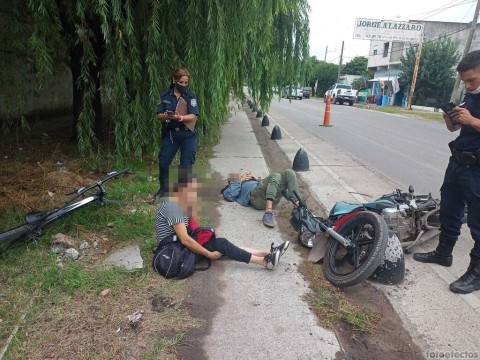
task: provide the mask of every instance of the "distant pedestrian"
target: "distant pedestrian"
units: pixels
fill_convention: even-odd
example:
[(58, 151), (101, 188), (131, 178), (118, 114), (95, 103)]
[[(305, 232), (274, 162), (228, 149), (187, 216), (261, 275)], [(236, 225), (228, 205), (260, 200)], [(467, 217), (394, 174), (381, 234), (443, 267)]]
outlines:
[(197, 212), (199, 205), (198, 193), (202, 185), (194, 173), (187, 169), (179, 169), (178, 181), (173, 185), (172, 190), (167, 197), (163, 199), (157, 211), (155, 219), (155, 225), (158, 244), (169, 235), (176, 235), (181, 243), (192, 251), (201, 256), (214, 260), (220, 258), (223, 254), (233, 260), (243, 262), (248, 264), (252, 263), (264, 266), (269, 269), (273, 269), (277, 267), (280, 259), (289, 246), (289, 242), (287, 241), (276, 247), (273, 242), (270, 249), (256, 249), (236, 246), (224, 238), (215, 238), (201, 245), (195, 240), (189, 236), (187, 228), (192, 217), (196, 223), (200, 224), (200, 219)]
[(168, 89), (161, 94), (160, 98), (160, 102), (157, 109), (157, 119), (161, 121), (162, 125), (161, 140), (161, 148), (159, 154), (159, 179), (160, 187), (154, 197), (157, 198), (164, 196), (167, 191), (168, 170), (179, 148), (181, 153), (180, 158), (180, 166), (185, 168), (191, 166), (195, 163), (197, 147), (197, 135), (195, 127), (199, 113), (198, 104), (196, 96), (188, 87), (190, 78), (190, 74), (186, 68), (176, 68), (172, 75), (171, 83)]
[(298, 191), (297, 181), (295, 172), (289, 168), (280, 173), (272, 173), (263, 179), (257, 178), (251, 171), (243, 174), (230, 174), (230, 182), (228, 186), (222, 190), (224, 198), (228, 201), (235, 201), (244, 206), (251, 206), (258, 210), (265, 210), (262, 221), (265, 226), (273, 228), (275, 225), (273, 214), (273, 210), (278, 204), (283, 195), (281, 190), (288, 190), (289, 192)]
[(452, 251), (460, 234), (463, 221), (465, 204), (467, 208), (467, 223), (474, 241), (474, 245), (470, 253), (470, 263), (467, 272), (449, 286), (452, 292), (464, 294), (480, 289), (480, 50), (469, 52), (461, 61), (457, 67), (458, 74), (465, 85), (467, 92), (461, 105), (454, 108), (451, 115), (442, 114), (447, 128), (452, 132), (460, 130), (459, 136), (449, 144), (451, 154), (441, 189), (440, 220), (440, 228), (439, 243), (434, 251), (414, 254), (414, 259), (421, 262), (437, 264), (448, 267), (452, 265), (453, 260)]

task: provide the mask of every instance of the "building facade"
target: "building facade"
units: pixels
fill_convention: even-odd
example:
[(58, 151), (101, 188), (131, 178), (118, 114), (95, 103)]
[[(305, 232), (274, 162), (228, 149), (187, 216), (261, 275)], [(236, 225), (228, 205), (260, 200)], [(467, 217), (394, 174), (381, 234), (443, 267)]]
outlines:
[[(395, 84), (401, 76), (401, 58), (412, 44), (400, 42), (389, 42), (374, 40), (370, 41), (370, 46), (367, 69), (374, 73), (374, 78), (369, 81), (373, 83), (371, 94), (377, 96), (384, 95), (388, 96), (388, 104), (401, 106), (404, 105), (408, 90), (401, 87), (397, 88)], [(431, 41), (446, 36), (459, 43), (458, 51), (460, 56), (463, 54), (470, 29), (470, 23), (445, 22), (431, 21), (423, 21), (411, 20), (410, 23), (419, 23), (424, 25), (424, 37), (425, 41)], [(470, 48), (470, 50), (480, 50), (480, 24), (477, 24)]]

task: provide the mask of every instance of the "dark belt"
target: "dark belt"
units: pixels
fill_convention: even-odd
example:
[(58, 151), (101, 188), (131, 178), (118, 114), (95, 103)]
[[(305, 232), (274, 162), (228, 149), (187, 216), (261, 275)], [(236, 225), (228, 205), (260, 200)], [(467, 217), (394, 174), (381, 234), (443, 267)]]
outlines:
[(182, 131), (190, 131), (187, 126), (183, 125), (177, 125), (179, 126), (172, 127), (168, 127), (167, 130), (172, 131), (177, 131), (175, 132)]
[(462, 164), (468, 167), (468, 166), (480, 164), (480, 150), (474, 151), (473, 152), (469, 151), (460, 151), (454, 148), (451, 149), (452, 155), (452, 157)]

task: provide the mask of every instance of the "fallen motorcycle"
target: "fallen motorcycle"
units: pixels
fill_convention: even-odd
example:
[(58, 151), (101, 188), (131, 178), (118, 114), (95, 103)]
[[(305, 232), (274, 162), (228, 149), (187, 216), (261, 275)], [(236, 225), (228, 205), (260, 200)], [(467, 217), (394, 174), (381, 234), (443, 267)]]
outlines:
[(355, 285), (371, 276), (382, 261), (388, 242), (388, 229), (386, 223), (379, 214), (366, 210), (353, 211), (343, 216), (335, 222), (331, 220), (316, 216), (309, 210), (306, 204), (295, 191), (291, 193), (285, 190), (281, 192), (285, 198), (294, 204), (294, 215), (291, 220), (292, 224), (299, 232), (299, 236), (304, 235), (304, 241), (313, 241), (316, 234), (323, 239), (319, 240), (326, 245), (323, 264), (326, 276), (330, 282), (339, 287), (346, 287)]
[(440, 226), (439, 220), (440, 200), (432, 198), (431, 194), (425, 195), (416, 195), (412, 186), (410, 186), (408, 192), (403, 192), (398, 189), (391, 193), (383, 195), (375, 201), (367, 203), (360, 204), (341, 202), (336, 203), (331, 210), (329, 216), (330, 220), (335, 221), (348, 213), (362, 209), (373, 211), (381, 215), (385, 221), (390, 231), (396, 234), (401, 244), (403, 249), (407, 252), (412, 248), (438, 235)]

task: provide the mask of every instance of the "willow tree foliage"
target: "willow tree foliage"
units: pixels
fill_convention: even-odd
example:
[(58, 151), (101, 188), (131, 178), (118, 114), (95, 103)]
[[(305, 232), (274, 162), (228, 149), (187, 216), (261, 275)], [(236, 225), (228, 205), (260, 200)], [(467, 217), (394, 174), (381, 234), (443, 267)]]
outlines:
[[(418, 105), (435, 106), (437, 107), (449, 101), (449, 98), (454, 84), (456, 72), (455, 67), (460, 57), (458, 50), (458, 43), (450, 38), (446, 37), (442, 37), (436, 40), (423, 42), (420, 61), (413, 98), (413, 103)], [(409, 85), (412, 81), (415, 65), (417, 50), (417, 46), (413, 46), (407, 49), (405, 56), (401, 57), (402, 69), (402, 75), (400, 79), (404, 85)]]
[[(24, 2), (13, 2), (8, 15), (19, 19), (15, 26), (23, 29), (28, 39), (28, 46), (24, 49), (32, 60), (35, 72), (40, 76), (49, 76), (60, 61), (68, 64), (72, 74), (73, 118), (80, 149), (85, 152), (95, 151), (104, 144), (110, 133), (118, 155), (141, 156), (144, 152), (154, 150), (158, 143), (159, 125), (155, 120), (154, 112), (161, 92), (168, 86), (173, 69), (180, 66), (188, 68), (192, 75), (190, 86), (197, 94), (201, 113), (198, 124), (201, 135), (213, 137), (217, 134), (219, 125), (227, 114), (230, 95), (244, 98), (243, 86), (248, 86), (255, 101), (266, 111), (273, 96), (272, 89), (274, 85), (298, 82), (304, 62), (308, 57), (308, 45), (309, 29), (307, 0), (182, 0), (27, 0), (27, 6), (22, 8)], [(111, 111), (111, 116), (104, 116), (105, 104)]]

